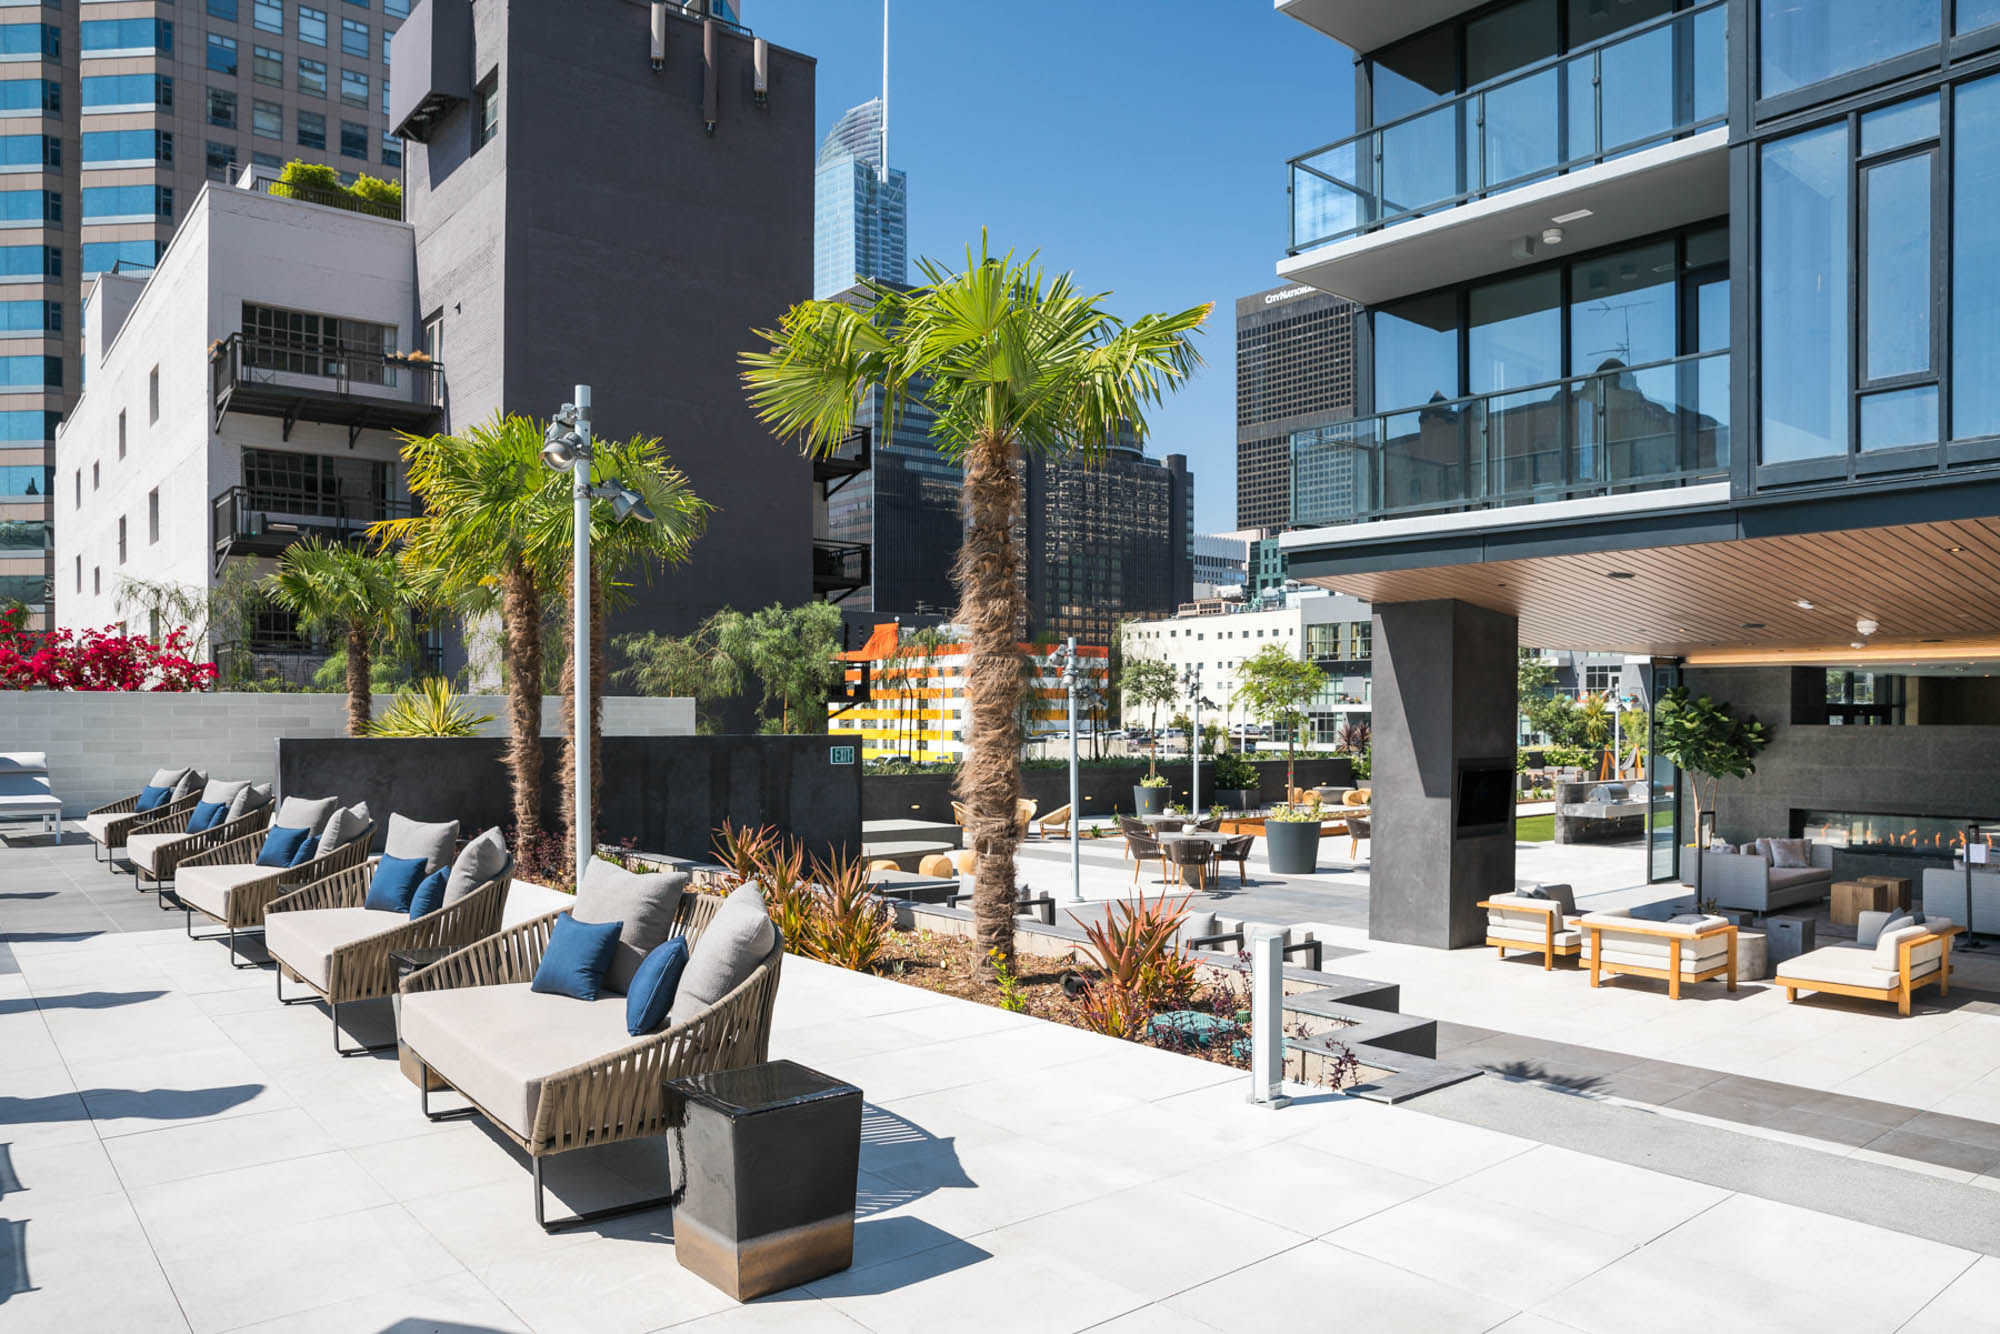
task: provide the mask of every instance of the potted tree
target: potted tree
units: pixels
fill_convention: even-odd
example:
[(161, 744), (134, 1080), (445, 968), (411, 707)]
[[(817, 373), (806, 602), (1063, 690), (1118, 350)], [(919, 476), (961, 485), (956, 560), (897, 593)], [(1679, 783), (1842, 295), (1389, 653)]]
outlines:
[(1309, 874), (1315, 871), (1322, 825), (1320, 812), (1315, 804), (1280, 805), (1265, 816), (1266, 851), (1269, 868), (1274, 875)]
[(1238, 668), (1239, 685), (1235, 695), (1258, 718), (1273, 727), (1283, 727), (1287, 736), (1286, 796), (1296, 789), (1295, 764), (1298, 735), (1307, 721), (1306, 709), (1326, 685), (1326, 675), (1315, 664), (1295, 658), (1282, 646), (1269, 643)]
[(1213, 799), (1227, 809), (1240, 811), (1255, 808), (1258, 804), (1260, 777), (1255, 767), (1237, 753), (1226, 750), (1214, 758), (1212, 766)]
[(1148, 776), (1133, 788), (1136, 815), (1163, 814), (1168, 792), (1168, 782), (1157, 771), (1159, 736), (1158, 713), (1161, 706), (1173, 704), (1178, 694), (1178, 686), (1171, 665), (1160, 659), (1136, 658), (1125, 663), (1119, 683), (1127, 709), (1135, 706), (1148, 709), (1152, 725)]
[(1655, 748), (1687, 775), (1695, 831), (1700, 831), (1702, 806), (1698, 778), (1709, 779), (1712, 808), (1716, 783), (1723, 777), (1745, 777), (1754, 772), (1754, 760), (1769, 742), (1768, 728), (1754, 717), (1737, 717), (1728, 705), (1706, 696), (1692, 697), (1685, 687), (1674, 687), (1660, 695), (1655, 708)]

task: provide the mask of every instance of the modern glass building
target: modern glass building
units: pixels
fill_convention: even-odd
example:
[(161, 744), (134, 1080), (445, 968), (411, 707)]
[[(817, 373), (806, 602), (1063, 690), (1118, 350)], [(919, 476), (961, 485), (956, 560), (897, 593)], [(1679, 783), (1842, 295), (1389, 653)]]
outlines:
[(1352, 418), (1355, 401), (1354, 328), (1357, 311), (1353, 304), (1307, 285), (1292, 284), (1237, 299), (1236, 310), (1237, 465), (1236, 518), (1240, 529), (1279, 529), (1291, 522), (1293, 482), (1292, 437)]
[[(1516, 0), (1412, 6), (1278, 0), (1278, 10), (1355, 51), (1357, 134), (1291, 160), (1290, 245), (1277, 277), (1358, 303), (1355, 420), (1293, 433), (1290, 575), (1366, 597), (1377, 611), (1375, 931), (1392, 938), (1461, 945), (1478, 929), (1468, 900), (1512, 877), (1512, 853), (1463, 800), (1509, 750), (1515, 645), (1559, 643), (1649, 660), (1648, 698), (1677, 682), (1735, 703), (1774, 728), (1753, 780), (1727, 785), (1715, 810), (1723, 837), (1797, 836), (1816, 808), (1927, 818), (2000, 812), (1990, 755), (2000, 704), (1970, 681), (2000, 662), (2000, 388), (2000, 5), (1947, 0)], [(1923, 777), (1851, 752), (1861, 695), (1921, 702), (1865, 721), (1922, 727)], [(1655, 756), (1649, 874), (1681, 874), (1677, 776)]]
[(828, 300), (864, 277), (898, 283), (907, 281), (907, 180), (902, 171), (885, 167), (883, 103), (874, 98), (846, 112), (821, 143), (815, 177), (814, 256), (814, 296)]
[(1182, 454), (1153, 460), (1134, 444), (1115, 445), (1102, 460), (1058, 462), (1037, 457), (1026, 461), (1026, 498), (1022, 520), (1028, 614), (1025, 636), (1037, 640), (1075, 635), (1080, 644), (1108, 645), (1119, 624), (1134, 617), (1171, 615), (1192, 597), (1194, 556), (1193, 477)]

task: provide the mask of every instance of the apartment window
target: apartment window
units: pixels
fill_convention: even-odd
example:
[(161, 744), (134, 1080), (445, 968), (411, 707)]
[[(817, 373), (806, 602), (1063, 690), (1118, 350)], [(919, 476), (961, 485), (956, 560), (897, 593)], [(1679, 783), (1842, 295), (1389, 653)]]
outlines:
[(56, 167), (61, 165), (61, 142), (57, 137), (34, 134), (19, 135), (0, 135), (0, 169), (32, 169), (40, 167)]
[(117, 130), (113, 131), (85, 131), (81, 137), (83, 163), (94, 165), (128, 164), (136, 166), (173, 162), (171, 132), (148, 130)]
[(149, 405), (149, 424), (156, 424), (159, 418), (160, 406), (160, 379), (159, 368), (156, 364), (149, 372), (148, 399)]
[(301, 56), (297, 63), (299, 89), (303, 94), (320, 97), (325, 97), (327, 93), (327, 67), (324, 62)]
[(80, 509), (83, 491), (82, 480), (83, 475), (81, 469), (76, 469), (74, 476), (74, 501), (73, 508)]
[(303, 147), (324, 150), (326, 146), (326, 118), (323, 114), (301, 110), (297, 114), (297, 143)]
[(255, 82), (271, 86), (283, 87), (284, 57), (282, 51), (258, 45), (253, 48), (252, 74)]
[[(0, 333), (60, 332), (62, 326), (60, 302), (36, 300), (0, 301)], [(0, 413), (0, 440), (29, 439), (43, 440), (44, 436), (39, 426), (40, 412)], [(33, 424), (32, 434), (15, 434), (19, 430)], [(18, 417), (24, 419), (18, 428), (13, 419)]]
[(0, 26), (0, 56), (44, 56), (55, 58), (60, 57), (60, 32), (55, 26), (42, 24), (23, 23)]
[(342, 49), (345, 54), (366, 58), (370, 56), (372, 51), (369, 26), (356, 20), (343, 18), (341, 22), (342, 34)]
[(87, 242), (82, 246), (83, 271), (86, 276), (116, 269), (152, 269), (156, 264), (163, 243), (150, 240), (137, 241)]
[(121, 565), (125, 563), (127, 558), (127, 547), (128, 529), (127, 518), (121, 515), (117, 521), (117, 563)]
[(480, 82), (476, 95), (479, 114), (476, 147), (490, 142), (497, 134), (499, 119), (498, 78), (497, 69)]
[(207, 12), (210, 17), (234, 23), (238, 18), (238, 0), (206, 0)]
[(388, 16), (400, 18), (407, 17), (410, 8), (409, 0), (383, 0), (383, 10)]
[(343, 69), (341, 73), (341, 100), (346, 104), (364, 108), (368, 105), (369, 91), (369, 81), (366, 75), (355, 71)]
[(217, 33), (210, 33), (207, 38), (206, 57), (206, 66), (209, 71), (234, 76), (238, 71), (237, 40)]
[(117, 420), (117, 448), (118, 456), (121, 460), (126, 457), (127, 447), (127, 416), (125, 411), (121, 410)]
[(54, 192), (34, 190), (0, 192), (0, 227), (30, 225), (48, 221), (61, 221), (60, 195)]
[(256, 367), (298, 374), (344, 376), (361, 383), (381, 383), (384, 378), (383, 355), (395, 347), (395, 327), (246, 303), (242, 306), (242, 329), (251, 346), (247, 355)]
[(235, 144), (207, 140), (206, 151), (206, 175), (209, 180), (228, 182), (234, 178), (237, 158), (237, 148)]
[(381, 36), (381, 58), (385, 67), (391, 63), (391, 49), (393, 33), (389, 30), (384, 29)]
[(85, 108), (104, 110), (119, 108), (172, 107), (172, 82), (170, 77), (145, 74), (129, 74), (81, 78), (82, 104)]
[(160, 538), (160, 500), (158, 488), (154, 488), (148, 494), (148, 544), (156, 544)]
[(24, 389), (62, 386), (62, 359), (58, 357), (45, 357), (37, 355), (0, 356), (0, 390)]
[(1936, 0), (1820, 0), (1808, 5), (1793, 0), (1759, 0), (1760, 95), (1770, 97), (1940, 42), (1941, 7)]
[(8, 113), (23, 115), (46, 111), (53, 112), (61, 110), (60, 85), (53, 81), (34, 79), (0, 80), (0, 114)]
[(82, 190), (83, 217), (87, 221), (149, 220), (153, 218), (170, 219), (173, 215), (173, 192), (171, 188), (146, 185), (107, 187), (87, 187)]
[(356, 158), (365, 161), (369, 158), (369, 131), (366, 125), (343, 120), (340, 126), (340, 152), (343, 157)]
[(237, 124), (237, 96), (235, 92), (211, 87), (207, 88), (207, 120), (210, 125), (233, 129)]
[(147, 18), (123, 18), (104, 20), (86, 20), (79, 24), (79, 43), (82, 51), (100, 55), (122, 52), (167, 54), (173, 51), (172, 22)]
[(253, 99), (252, 120), (252, 131), (255, 136), (282, 140), (284, 134), (283, 125), (283, 109), (281, 104)]
[(390, 132), (383, 132), (381, 148), (381, 161), (386, 166), (401, 166), (403, 161), (403, 144), (400, 137)]
[(284, 158), (280, 155), (261, 152), (253, 152), (251, 160), (256, 165), (277, 169), (282, 169), (285, 164)]
[(253, 0), (253, 26), (259, 30), (273, 33), (282, 34), (284, 30), (284, 13), (283, 0)]
[(325, 11), (301, 5), (298, 9), (297, 29), (301, 42), (322, 47), (327, 46), (327, 17)]

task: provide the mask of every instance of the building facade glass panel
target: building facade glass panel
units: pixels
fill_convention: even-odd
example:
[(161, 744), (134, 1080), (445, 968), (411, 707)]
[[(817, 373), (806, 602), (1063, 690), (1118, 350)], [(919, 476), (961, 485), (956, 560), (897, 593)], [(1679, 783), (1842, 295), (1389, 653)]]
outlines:
[(1847, 126), (1841, 123), (1763, 145), (1761, 156), (1761, 271), (1760, 296), (1762, 388), (1761, 457), (1765, 464), (1844, 454), (1848, 447), (1849, 154)]
[(1862, 175), (1863, 207), (1866, 220), (1864, 264), (1865, 321), (1863, 345), (1863, 377), (1875, 381), (1931, 371), (1931, 309), (1933, 290), (1932, 213), (1935, 154), (1928, 151), (1867, 168)]
[(162, 243), (150, 240), (133, 241), (85, 242), (82, 247), (82, 267), (86, 275), (108, 271), (116, 267), (127, 269), (149, 269), (156, 266)]
[(1760, 93), (1767, 97), (1819, 82), (1937, 42), (1941, 17), (1939, 0), (1759, 0)]
[(1951, 436), (1957, 440), (2000, 434), (2000, 377), (1992, 372), (2000, 357), (2000, 265), (1993, 261), (2000, 252), (2000, 139), (2000, 75), (1958, 86), (1953, 95), (1954, 142), (1952, 146), (1952, 343)]

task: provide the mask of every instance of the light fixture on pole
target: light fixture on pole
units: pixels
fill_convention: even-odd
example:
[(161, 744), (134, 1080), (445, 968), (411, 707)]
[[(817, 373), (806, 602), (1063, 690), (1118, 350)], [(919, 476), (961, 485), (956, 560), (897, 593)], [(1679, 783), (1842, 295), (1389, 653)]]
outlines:
[(1067, 694), (1069, 733), (1069, 772), (1070, 782), (1069, 833), (1072, 880), (1071, 902), (1081, 902), (1083, 898), (1080, 886), (1080, 775), (1079, 771), (1077, 686), (1079, 681), (1076, 642), (1073, 635), (1052, 656), (1060, 666), (1060, 683)]
[(1190, 663), (1184, 668), (1183, 683), (1190, 698), (1190, 718), (1189, 741), (1192, 772), (1189, 809), (1191, 814), (1199, 815), (1200, 806), (1200, 699), (1201, 677), (1199, 663)]
[(591, 386), (576, 385), (573, 402), (562, 404), (547, 429), (541, 457), (550, 468), (572, 473), (573, 521), (572, 645), (574, 708), (573, 752), (575, 793), (575, 875), (579, 884), (594, 850), (594, 825), (590, 785), (591, 646), (590, 623), (590, 500), (609, 499), (618, 522), (632, 516), (649, 523), (656, 517), (640, 496), (615, 478), (593, 486), (590, 475), (594, 452), (591, 433)]

